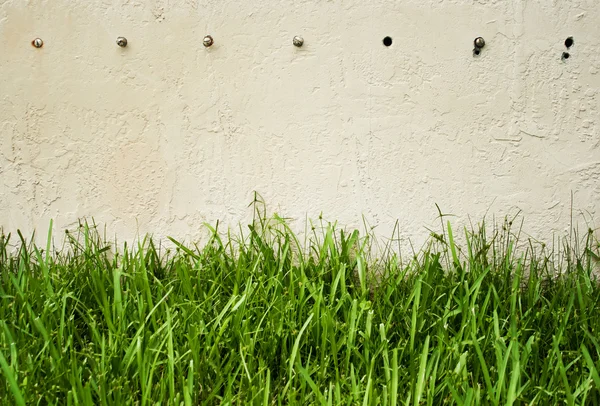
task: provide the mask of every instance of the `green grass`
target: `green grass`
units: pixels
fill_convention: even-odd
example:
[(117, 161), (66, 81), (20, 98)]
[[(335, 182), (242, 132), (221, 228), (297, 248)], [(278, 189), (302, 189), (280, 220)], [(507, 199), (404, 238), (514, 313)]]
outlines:
[(375, 251), (371, 233), (347, 232), (321, 220), (300, 241), (282, 218), (258, 216), (252, 225), (233, 234), (210, 228), (210, 240), (199, 247), (172, 240), (169, 250), (146, 237), (133, 248), (124, 244), (116, 252), (94, 225), (85, 224), (66, 236), (64, 246), (53, 250), (51, 234), (42, 250), (18, 235), (0, 234), (0, 404), (33, 405), (186, 405), (209, 404), (263, 405), (282, 404), (365, 405), (421, 405), (600, 404), (600, 291), (592, 273), (598, 259), (598, 243), (591, 231), (575, 244), (558, 243), (552, 248), (519, 240), (508, 221), (498, 230), (475, 229), (458, 232), (448, 224), (419, 251), (402, 260), (389, 243)]

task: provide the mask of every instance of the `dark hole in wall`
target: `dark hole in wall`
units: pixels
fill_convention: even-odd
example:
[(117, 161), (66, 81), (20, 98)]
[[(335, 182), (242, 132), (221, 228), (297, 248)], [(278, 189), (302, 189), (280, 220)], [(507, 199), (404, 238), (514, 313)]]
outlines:
[(386, 36), (383, 40), (383, 44), (387, 47), (391, 46), (393, 41), (392, 42), (392, 38), (388, 36)]
[(575, 44), (574, 43), (573, 37), (568, 37), (565, 41), (564, 43), (567, 49), (568, 49)]
[(563, 52), (562, 57), (561, 59), (565, 60), (570, 58), (570, 54), (567, 52)]

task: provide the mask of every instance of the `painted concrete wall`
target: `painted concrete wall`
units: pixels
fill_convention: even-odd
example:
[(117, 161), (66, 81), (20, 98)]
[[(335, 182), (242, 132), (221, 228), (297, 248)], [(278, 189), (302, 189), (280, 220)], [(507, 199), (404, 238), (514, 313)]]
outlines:
[[(362, 214), (385, 235), (398, 219), (404, 237), (424, 237), (437, 216), (436, 202), (444, 212), (458, 215), (458, 221), (523, 211), (528, 233), (540, 237), (569, 228), (572, 196), (575, 218), (600, 214), (600, 3), (596, 0), (351, 0), (307, 1), (258, 0), (246, 2), (215, 0), (1, 0), (0, 9), (0, 227), (45, 233), (51, 217), (60, 228), (72, 225), (81, 217), (93, 217), (122, 239), (150, 231), (161, 236), (195, 237), (203, 221), (233, 224), (247, 217), (254, 190), (260, 191), (272, 210), (297, 220), (301, 229), (307, 216), (315, 218), (320, 212), (349, 226), (360, 224)], [(473, 38), (483, 36), (487, 43), (479, 57), (473, 57)], [(568, 60), (561, 59), (568, 36), (575, 38)], [(212, 34), (216, 43), (206, 50), (201, 42), (205, 34)], [(294, 34), (306, 39), (302, 49), (291, 45)], [(120, 49), (114, 40), (125, 35), (130, 45)], [(38, 50), (30, 44), (38, 36), (45, 44)], [(381, 43), (386, 35), (394, 40), (389, 48)]]

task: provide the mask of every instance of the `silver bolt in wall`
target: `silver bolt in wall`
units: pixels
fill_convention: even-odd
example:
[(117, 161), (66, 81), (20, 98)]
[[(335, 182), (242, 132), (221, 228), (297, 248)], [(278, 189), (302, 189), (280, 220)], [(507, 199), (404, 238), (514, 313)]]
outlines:
[(206, 35), (203, 40), (203, 44), (205, 47), (209, 47), (213, 45), (214, 44), (214, 40), (211, 35)]
[(116, 41), (117, 45), (121, 47), (126, 47), (128, 43), (127, 39), (124, 37), (118, 37)]
[(43, 45), (43, 40), (39, 38), (35, 38), (32, 42), (32, 45), (37, 48), (41, 48)]
[(481, 37), (477, 37), (476, 39), (475, 37), (474, 43), (473, 56), (475, 57), (480, 55), (482, 49), (485, 45), (485, 40)]
[(297, 47), (302, 47), (304, 42), (304, 40), (303, 38), (299, 36), (295, 36), (293, 39), (293, 45)]

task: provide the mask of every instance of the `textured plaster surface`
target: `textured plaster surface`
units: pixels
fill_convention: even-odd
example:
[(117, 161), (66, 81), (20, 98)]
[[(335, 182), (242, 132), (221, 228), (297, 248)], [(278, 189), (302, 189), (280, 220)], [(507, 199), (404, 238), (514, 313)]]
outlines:
[[(80, 217), (93, 217), (122, 239), (144, 232), (195, 239), (203, 221), (233, 224), (248, 217), (254, 190), (260, 192), (272, 210), (296, 220), (302, 228), (306, 217), (316, 218), (320, 213), (347, 226), (360, 226), (363, 216), (385, 236), (397, 220), (403, 237), (426, 237), (425, 226), (438, 226), (436, 203), (460, 222), (522, 211), (528, 233), (539, 238), (568, 229), (571, 217), (599, 218), (600, 203), (600, 3), (596, 0), (332, 0), (328, 1), (120, 0), (0, 0), (0, 227), (45, 233), (51, 218), (59, 228), (73, 226)], [(473, 38), (483, 36), (488, 43), (479, 57), (472, 56)], [(569, 60), (560, 60), (568, 36), (575, 38)], [(210, 33), (216, 45), (205, 50), (201, 39)], [(292, 46), (293, 35), (305, 37), (302, 49)], [(116, 36), (128, 37), (128, 48), (117, 47)], [(29, 43), (38, 36), (45, 41), (40, 50)], [(391, 48), (381, 44), (385, 35), (394, 38)]]

